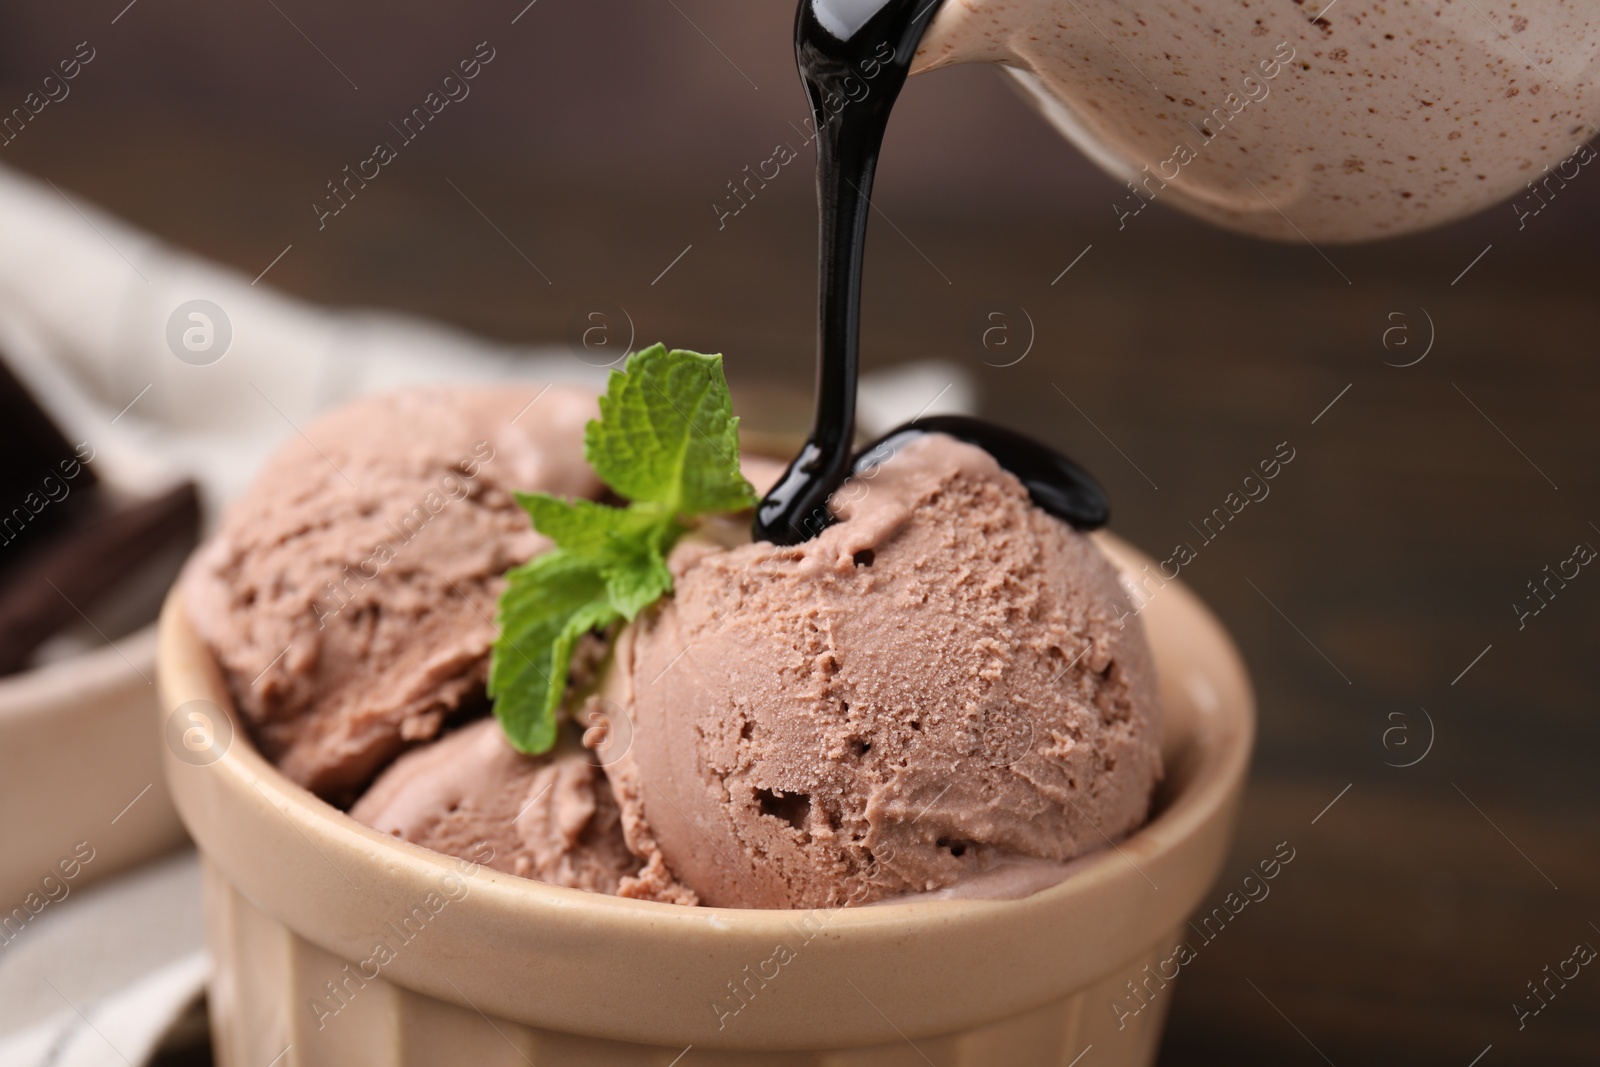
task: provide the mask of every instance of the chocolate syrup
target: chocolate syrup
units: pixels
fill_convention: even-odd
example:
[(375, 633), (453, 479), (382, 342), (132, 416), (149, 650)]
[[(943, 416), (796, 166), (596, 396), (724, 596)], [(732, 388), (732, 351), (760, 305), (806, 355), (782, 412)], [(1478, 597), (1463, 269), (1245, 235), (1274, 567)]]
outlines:
[(909, 74), (916, 47), (943, 0), (801, 0), (796, 20), (796, 56), (817, 131), (819, 216), (820, 320), (816, 410), (812, 432), (803, 450), (757, 508), (753, 537), (778, 544), (800, 544), (834, 521), (826, 506), (829, 498), (848, 476), (887, 461), (906, 441), (925, 433), (944, 433), (984, 449), (1025, 484), (1035, 505), (1083, 530), (1104, 526), (1109, 512), (1104, 492), (1086, 472), (1064, 456), (1016, 432), (972, 418), (941, 416), (909, 422), (853, 456), (858, 372), (861, 281), (873, 178), (892, 107)]

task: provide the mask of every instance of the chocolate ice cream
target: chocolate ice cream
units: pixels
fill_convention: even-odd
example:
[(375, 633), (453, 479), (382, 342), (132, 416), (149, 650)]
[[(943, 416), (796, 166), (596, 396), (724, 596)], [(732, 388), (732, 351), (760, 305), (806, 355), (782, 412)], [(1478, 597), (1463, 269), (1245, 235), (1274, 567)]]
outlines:
[(931, 434), (908, 445), (891, 461), (842, 487), (832, 502), (840, 522), (795, 548), (756, 542), (727, 549), (705, 535), (683, 542), (671, 557), (675, 594), (620, 635), (602, 694), (632, 716), (631, 746), (614, 733), (611, 773), (629, 846), (712, 905), (780, 908), (830, 906), (936, 889), (1014, 865), (1069, 859), (1125, 836), (1143, 822), (1160, 769), (1158, 704), (1151, 656), (1113, 567), (1088, 538), (1032, 506), (1021, 484), (982, 450)]
[(504, 572), (546, 546), (511, 494), (522, 489), (593, 498), (602, 487), (582, 458), (582, 428), (598, 411), (593, 392), (522, 384), (483, 388), (418, 388), (356, 401), (303, 428), (262, 470), (249, 492), (229, 509), (214, 539), (192, 560), (183, 580), (184, 605), (199, 632), (215, 651), (239, 709), (264, 752), (294, 781), (332, 800), (350, 799), (407, 744), (429, 740), (464, 703), (481, 700), (494, 630), (492, 622)]
[(398, 759), (372, 786), (350, 812), (352, 817), (377, 829), (445, 854), (487, 859), (486, 865), (512, 874), (574, 888), (629, 896), (642, 863), (627, 849), (621, 830), (617, 805), (594, 756), (569, 736), (552, 754), (535, 757), (516, 753), (493, 718), (476, 721)]
[[(1074, 858), (1128, 834), (1144, 820), (1159, 770), (1159, 712), (1149, 652), (1113, 568), (1089, 538), (1031, 504), (1025, 487), (984, 451), (936, 433), (913, 440), (889, 461), (846, 482), (831, 501), (837, 522), (797, 547), (750, 542), (747, 515), (703, 517), (669, 557), (675, 590), (621, 630), (584, 638), (590, 652), (575, 663), (560, 746), (542, 757), (516, 753), (492, 717), (438, 736), (455, 719), (480, 710), (502, 574), (547, 547), (512, 494), (523, 489), (596, 499), (603, 489), (583, 460), (583, 425), (597, 410), (592, 393), (505, 387), (404, 392), (360, 401), (312, 425), (270, 462), (184, 577), (185, 608), (216, 654), (257, 742), (290, 778), (337, 802), (352, 799), (377, 776), (350, 814), (367, 824), (438, 851), (479, 859), (513, 874), (594, 891), (686, 904), (773, 908), (837, 906), (931, 891), (1010, 895), (1039, 887)], [(583, 750), (578, 737), (600, 711), (613, 725)], [(779, 468), (756, 460), (745, 467), (756, 484), (770, 484)]]

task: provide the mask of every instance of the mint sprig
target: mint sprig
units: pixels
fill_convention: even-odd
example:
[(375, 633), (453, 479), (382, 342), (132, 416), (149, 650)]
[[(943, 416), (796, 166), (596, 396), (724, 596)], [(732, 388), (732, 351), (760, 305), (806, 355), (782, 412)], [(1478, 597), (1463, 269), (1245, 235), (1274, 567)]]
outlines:
[(535, 527), (557, 546), (509, 572), (497, 609), (498, 637), (493, 648), (488, 687), (495, 713), (513, 746), (530, 755), (548, 751), (556, 742), (558, 710), (565, 692), (573, 651), (583, 634), (629, 620), (672, 590), (665, 557), (696, 515), (745, 509), (756, 504), (756, 494), (739, 469), (738, 428), (722, 367), (722, 357), (666, 348), (659, 344), (631, 356), (624, 370), (612, 372), (600, 404), (601, 417), (586, 425), (584, 456), (605, 484), (631, 503), (622, 509), (587, 500), (565, 500), (543, 493), (517, 495)]

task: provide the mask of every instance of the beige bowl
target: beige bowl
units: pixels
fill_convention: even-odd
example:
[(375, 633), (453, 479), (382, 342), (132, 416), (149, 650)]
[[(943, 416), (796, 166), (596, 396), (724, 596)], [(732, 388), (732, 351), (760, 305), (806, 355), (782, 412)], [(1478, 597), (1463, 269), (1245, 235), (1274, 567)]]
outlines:
[(0, 679), (0, 811), (6, 814), (0, 836), (0, 921), (11, 919), (11, 926), (0, 925), (0, 943), (18, 932), (17, 908), (39, 907), (39, 901), (58, 899), (178, 847), (186, 839), (162, 775), (159, 736), (150, 725), (159, 703), (155, 689), (156, 627), (152, 625), (114, 643), (74, 657)]
[[(1168, 777), (1151, 823), (1053, 888), (1013, 901), (931, 901), (809, 912), (692, 908), (615, 898), (528, 881), (428, 851), (363, 826), (286, 780), (247, 743), (233, 743), (217, 761), (200, 767), (169, 751), (166, 770), (178, 809), (204, 855), (208, 940), (215, 957), (211, 1009), (219, 1063), (226, 1067), (614, 1065), (921, 1065), (946, 1067), (1070, 1065), (1092, 1044), (1086, 1067), (1151, 1063), (1171, 986), (1140, 982), (1150, 1008), (1130, 1016), (1113, 1005), (1136, 1003), (1124, 984), (1171, 955), (1187, 917), (1202, 901), (1223, 862), (1245, 776), (1253, 733), (1253, 701), (1240, 659), (1219, 624), (1187, 588), (1169, 582), (1144, 610), (1166, 700)], [(173, 599), (163, 615), (159, 659), (164, 707), (202, 699), (227, 710), (229, 701), (215, 663)], [(1125, 568), (1147, 562), (1112, 538), (1100, 542)]]

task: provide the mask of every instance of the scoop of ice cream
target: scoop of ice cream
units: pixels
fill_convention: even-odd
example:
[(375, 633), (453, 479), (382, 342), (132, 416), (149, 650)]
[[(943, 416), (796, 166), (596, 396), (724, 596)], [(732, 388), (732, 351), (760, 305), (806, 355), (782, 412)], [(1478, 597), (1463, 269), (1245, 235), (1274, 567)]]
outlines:
[(840, 521), (799, 547), (754, 543), (729, 548), (706, 535), (684, 541), (671, 555), (675, 594), (620, 634), (602, 693), (626, 714), (632, 731), (613, 731), (603, 746), (630, 848), (712, 905), (775, 908), (833, 906), (937, 889), (1024, 860), (1066, 861), (1127, 834), (1143, 822), (1160, 769), (1158, 701), (1150, 652), (1113, 567), (1088, 538), (1032, 506), (1021, 484), (981, 450), (932, 434), (914, 441), (889, 462), (840, 488), (831, 505)]
[[(492, 718), (471, 724), (404, 755), (383, 772), (351, 810), (352, 817), (385, 832), (443, 853), (471, 859), (519, 876), (592, 891), (691, 905), (698, 903), (697, 895), (671, 878), (658, 857), (647, 865), (629, 850), (622, 833), (617, 805), (598, 758), (575, 740), (578, 729), (603, 732), (612, 725), (597, 701), (590, 700), (577, 711), (577, 722), (564, 728), (557, 750), (547, 757), (517, 754)], [(603, 642), (590, 636), (573, 660), (572, 689), (580, 693), (592, 687), (594, 665), (605, 652)], [(746, 455), (741, 462), (745, 475), (759, 487), (770, 486), (784, 470), (778, 462)]]
[(631, 889), (641, 864), (624, 843), (616, 802), (592, 755), (570, 738), (552, 754), (538, 757), (516, 753), (493, 718), (476, 721), (400, 758), (380, 776), (350, 812), (354, 818), (381, 831), (446, 854), (471, 858), (507, 873), (574, 888), (607, 893)]
[(248, 492), (228, 510), (213, 540), (190, 562), (181, 590), (190, 619), (214, 651), (237, 704), (265, 754), (295, 781), (333, 800), (348, 800), (408, 743), (429, 739), (463, 703), (481, 698), (494, 631), (492, 622), (505, 571), (546, 547), (511, 494), (516, 490), (596, 497), (602, 486), (582, 459), (582, 427), (598, 412), (594, 393), (557, 387), (509, 386), (413, 389), (356, 401), (308, 425), (267, 463)]

